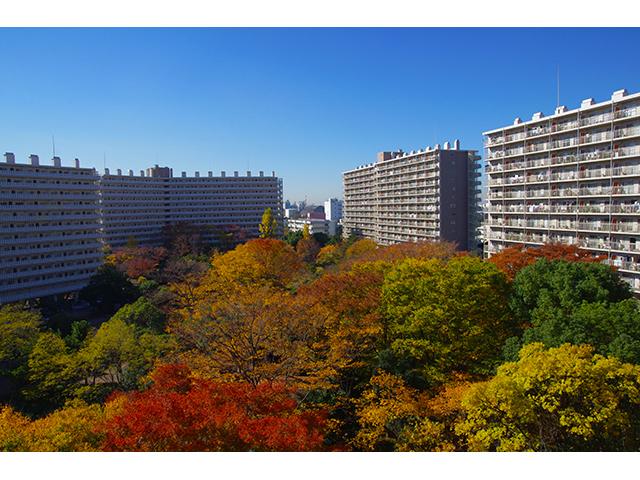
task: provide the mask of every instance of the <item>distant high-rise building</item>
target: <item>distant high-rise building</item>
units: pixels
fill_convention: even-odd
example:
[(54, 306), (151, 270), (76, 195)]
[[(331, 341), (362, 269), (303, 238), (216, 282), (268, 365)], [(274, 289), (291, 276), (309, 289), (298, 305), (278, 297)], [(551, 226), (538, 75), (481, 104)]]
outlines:
[(325, 218), (330, 221), (337, 222), (342, 218), (343, 212), (343, 202), (335, 198), (331, 198), (324, 202)]
[(473, 150), (461, 150), (457, 139), (452, 148), (447, 141), (442, 149), (438, 144), (434, 147), (407, 153), (402, 151), (379, 153), (376, 162), (343, 173), (344, 193), (343, 236), (348, 236), (352, 234), (362, 235), (384, 245), (411, 241), (442, 240), (454, 242), (463, 250), (473, 250), (477, 249), (476, 234), (480, 221), (479, 202), (479, 158)]
[(608, 262), (616, 266), (635, 291), (640, 292), (640, 148), (640, 94), (628, 95), (625, 90), (618, 90), (608, 101), (597, 103), (591, 98), (584, 100), (578, 109), (568, 110), (563, 106), (557, 107), (553, 115), (545, 117), (541, 112), (535, 113), (530, 121), (522, 122), (518, 117), (512, 125), (485, 132), (486, 168), (488, 179), (488, 197), (486, 229), (489, 256), (515, 244), (538, 245), (549, 242), (572, 244), (606, 257)]

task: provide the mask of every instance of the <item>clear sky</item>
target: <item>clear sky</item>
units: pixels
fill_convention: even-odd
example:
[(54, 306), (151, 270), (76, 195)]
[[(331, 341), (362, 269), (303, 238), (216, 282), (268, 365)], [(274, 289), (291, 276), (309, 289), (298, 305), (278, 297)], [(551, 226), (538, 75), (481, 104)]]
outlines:
[(32, 152), (46, 162), (52, 157), (51, 134), (55, 135), (56, 151), (66, 165), (79, 156), (83, 165), (102, 169), (105, 154), (107, 167), (139, 170), (157, 163), (173, 167), (175, 171), (273, 171), (283, 178), (285, 199), (319, 202), (331, 196), (342, 197), (341, 172), (375, 160), (376, 151), (395, 149), (413, 150), (459, 138), (463, 148), (482, 149), (482, 131), (510, 124), (517, 115), (528, 120), (535, 111), (551, 113), (556, 105), (556, 75), (560, 66), (560, 101), (572, 109), (584, 98), (607, 100), (615, 89), (626, 88), (633, 93), (640, 91), (640, 29), (151, 29), (0, 29), (0, 150), (14, 152), (21, 162)]

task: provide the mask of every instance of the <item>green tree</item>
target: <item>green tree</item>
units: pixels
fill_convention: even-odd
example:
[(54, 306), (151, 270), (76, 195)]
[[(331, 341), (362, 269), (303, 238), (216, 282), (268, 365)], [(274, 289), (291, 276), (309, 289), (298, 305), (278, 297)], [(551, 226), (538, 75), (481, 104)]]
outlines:
[(155, 306), (145, 297), (140, 297), (135, 302), (123, 306), (113, 315), (112, 319), (119, 319), (123, 320), (128, 324), (130, 324), (159, 333), (163, 331), (165, 323), (165, 313)]
[(128, 390), (137, 387), (140, 378), (152, 368), (155, 360), (168, 351), (170, 344), (169, 336), (152, 334), (127, 323), (124, 319), (115, 317), (101, 325), (96, 333), (79, 352), (79, 357), (82, 366), (87, 388), (81, 389), (80, 394), (92, 398), (94, 390), (105, 393), (116, 388)]
[(284, 237), (284, 241), (290, 245), (294, 247), (296, 247), (297, 243), (303, 238), (303, 235), (302, 231), (298, 230), (296, 231), (287, 231)]
[(489, 373), (494, 368), (498, 360), (499, 352), (505, 340), (515, 332), (514, 324), (507, 306), (509, 288), (505, 275), (493, 265), (475, 257), (461, 256), (445, 261), (437, 259), (407, 259), (396, 265), (386, 274), (382, 292), (382, 308), (386, 323), (386, 336), (389, 349), (382, 358), (383, 363), (390, 363), (393, 371), (404, 374), (409, 383), (424, 381), (427, 385), (443, 381), (453, 372)]
[(90, 280), (88, 285), (80, 291), (80, 298), (88, 302), (100, 311), (107, 313), (112, 313), (125, 304), (130, 303), (137, 299), (140, 295), (139, 289), (128, 280), (125, 274), (119, 271), (112, 265), (103, 265)]
[(640, 315), (637, 302), (631, 298), (631, 293), (628, 287), (610, 267), (602, 264), (540, 259), (535, 263), (524, 268), (517, 274), (513, 284), (513, 292), (510, 302), (514, 314), (526, 329), (522, 335), (508, 340), (504, 349), (504, 358), (514, 361), (522, 345), (534, 342), (542, 342), (548, 347), (556, 347), (564, 343), (595, 345), (597, 353), (621, 355), (621, 360), (635, 362), (640, 361)]
[(62, 406), (66, 400), (72, 397), (77, 383), (80, 379), (79, 370), (76, 357), (69, 350), (65, 342), (59, 335), (49, 332), (45, 332), (40, 334), (29, 356), (28, 364), (29, 370), (28, 377), (29, 385), (25, 392), (25, 398), (37, 402), (36, 410), (43, 411)]
[(594, 355), (591, 345), (574, 346), (567, 344), (547, 350), (539, 342), (525, 346), (520, 353), (520, 361), (503, 364), (493, 379), (472, 387), (462, 403), (465, 417), (457, 426), (457, 432), (465, 438), (470, 450), (481, 451), (598, 451), (637, 450), (640, 446), (640, 366), (623, 363), (617, 358)]
[(271, 208), (266, 208), (262, 216), (262, 220), (259, 226), (260, 238), (272, 238), (276, 236), (277, 222), (276, 218), (273, 216)]
[(27, 309), (17, 304), (13, 305), (6, 305), (0, 308), (0, 376), (5, 376), (11, 378), (13, 382), (21, 382), (26, 377), (28, 357), (37, 340), (42, 319), (39, 312)]

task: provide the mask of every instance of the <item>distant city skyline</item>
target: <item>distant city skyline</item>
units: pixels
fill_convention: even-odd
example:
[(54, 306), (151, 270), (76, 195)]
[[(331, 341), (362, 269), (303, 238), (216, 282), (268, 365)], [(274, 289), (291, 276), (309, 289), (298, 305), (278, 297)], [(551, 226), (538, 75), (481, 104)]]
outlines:
[(56, 152), (67, 166), (78, 156), (82, 166), (139, 171), (155, 164), (170, 166), (176, 171), (274, 171), (284, 179), (284, 198), (303, 199), (318, 204), (331, 197), (343, 198), (341, 172), (375, 160), (376, 152), (401, 148), (411, 151), (460, 138), (463, 148), (482, 151), (482, 132), (495, 125), (509, 124), (517, 115), (527, 121), (537, 109), (550, 114), (556, 106), (560, 73), (560, 103), (575, 109), (585, 97), (606, 100), (614, 90), (625, 88), (632, 93), (640, 92), (640, 65), (632, 61), (640, 38), (640, 29), (491, 29), (371, 29), (228, 29), (6, 29), (0, 29), (0, 55), (3, 60), (3, 78), (0, 93), (0, 150), (14, 152), (21, 163), (33, 152), (46, 164), (52, 156), (52, 135), (55, 135)]

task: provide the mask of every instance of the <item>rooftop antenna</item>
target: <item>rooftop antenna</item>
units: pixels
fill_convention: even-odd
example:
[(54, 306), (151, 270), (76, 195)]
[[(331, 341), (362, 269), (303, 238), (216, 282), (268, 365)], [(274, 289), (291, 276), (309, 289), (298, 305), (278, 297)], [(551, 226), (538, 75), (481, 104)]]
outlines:
[(106, 169), (106, 152), (103, 151), (103, 169)]
[(560, 105), (560, 67), (558, 63), (557, 68), (557, 102), (556, 107), (559, 107)]
[(57, 156), (56, 155), (55, 144), (55, 139), (53, 133), (52, 135), (52, 145), (53, 157)]

